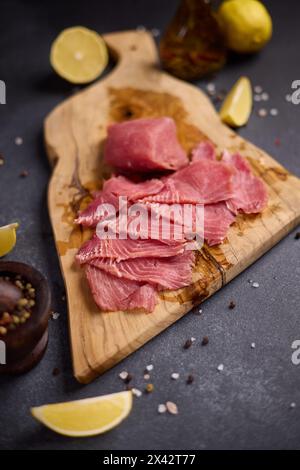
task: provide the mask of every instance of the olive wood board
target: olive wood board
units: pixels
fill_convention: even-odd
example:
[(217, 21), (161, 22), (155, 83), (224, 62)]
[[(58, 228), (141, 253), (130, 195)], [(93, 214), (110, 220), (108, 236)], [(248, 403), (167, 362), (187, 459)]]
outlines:
[[(106, 77), (72, 96), (54, 109), (45, 120), (45, 142), (48, 156), (53, 168), (48, 194), (48, 206), (63, 277), (66, 285), (74, 375), (82, 383), (89, 382), (133, 352), (203, 301), (240, 273), (272, 247), (300, 222), (300, 180), (285, 169), (266, 153), (242, 138), (223, 124), (207, 96), (195, 86), (172, 77), (160, 70), (156, 46), (150, 33), (142, 31), (128, 31), (106, 34), (105, 40), (116, 63), (115, 67)], [(104, 177), (108, 178), (111, 170), (103, 162), (103, 144), (108, 124), (132, 118), (170, 116), (175, 119), (181, 144), (188, 151), (203, 138), (207, 137), (215, 144), (219, 153), (226, 148), (230, 151), (238, 151), (249, 160), (255, 173), (265, 181), (269, 192), (269, 205), (261, 215), (239, 215), (231, 228), (225, 242), (215, 247), (204, 246), (198, 253), (192, 284), (183, 290), (163, 292), (153, 314), (120, 311), (111, 313), (100, 312), (94, 302), (82, 269), (74, 261), (76, 252), (83, 242), (91, 236), (91, 230), (76, 226), (73, 221), (78, 209), (85, 207), (90, 200), (92, 191), (100, 188)]]

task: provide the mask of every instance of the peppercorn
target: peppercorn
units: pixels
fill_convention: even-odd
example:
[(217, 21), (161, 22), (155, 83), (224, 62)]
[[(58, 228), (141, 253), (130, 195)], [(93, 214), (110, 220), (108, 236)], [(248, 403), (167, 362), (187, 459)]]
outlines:
[(188, 339), (185, 343), (183, 347), (184, 349), (188, 349), (192, 346), (193, 342), (191, 339)]
[(145, 391), (148, 393), (152, 393), (154, 390), (154, 385), (152, 383), (148, 383), (146, 386)]
[(189, 374), (186, 381), (186, 385), (187, 383), (188, 385), (193, 383), (194, 381), (194, 376), (191, 374)]
[(21, 307), (27, 306), (28, 302), (28, 301), (27, 299), (23, 297), (24, 298), (21, 298), (18, 302), (18, 306)]

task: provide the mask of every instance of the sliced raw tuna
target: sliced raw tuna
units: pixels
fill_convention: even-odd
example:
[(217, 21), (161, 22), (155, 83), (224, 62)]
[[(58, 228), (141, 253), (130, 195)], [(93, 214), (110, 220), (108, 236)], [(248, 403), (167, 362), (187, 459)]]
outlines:
[(141, 282), (147, 282), (164, 289), (177, 289), (189, 285), (192, 280), (192, 267), (195, 260), (195, 256), (194, 252), (190, 251), (180, 255), (168, 258), (142, 258), (130, 259), (118, 262), (105, 258), (99, 258), (92, 260), (90, 264), (118, 277)]
[(95, 199), (91, 202), (87, 208), (79, 213), (77, 218), (75, 219), (75, 223), (85, 226), (93, 227), (97, 225), (97, 223), (104, 219), (106, 217), (105, 212), (99, 209), (101, 205), (106, 204), (110, 204), (117, 209), (119, 202), (118, 197), (113, 194), (109, 192), (103, 191), (99, 191)]
[(233, 187), (232, 182), (235, 171), (231, 166), (223, 162), (213, 161), (206, 159), (202, 159), (192, 163), (165, 179), (165, 186), (158, 194), (149, 196), (142, 199), (143, 202), (174, 203), (191, 203), (208, 204), (227, 200), (233, 196)]
[(204, 159), (212, 160), (216, 160), (216, 153), (214, 145), (209, 141), (204, 141), (202, 142), (201, 142), (194, 148), (192, 152), (192, 156), (191, 161), (196, 161)]
[(150, 257), (168, 257), (177, 255), (184, 252), (184, 244), (176, 242), (164, 243), (158, 240), (147, 239), (149, 240), (115, 239), (99, 239), (95, 234), (92, 239), (84, 243), (77, 253), (76, 260), (81, 264), (86, 263), (95, 258), (110, 258), (119, 261), (131, 258)]
[(148, 172), (154, 170), (176, 170), (188, 164), (188, 159), (185, 152), (178, 142), (176, 127), (174, 120), (168, 117), (144, 119), (133, 120), (111, 125), (108, 129), (108, 135), (104, 151), (104, 157), (106, 162), (117, 168), (129, 171), (138, 172)]
[(94, 266), (87, 265), (85, 269), (86, 276), (95, 302), (100, 309), (104, 311), (112, 311), (142, 309), (148, 312), (152, 312), (154, 309), (158, 301), (156, 289), (149, 284), (143, 284), (139, 282), (129, 280), (116, 277)]
[(135, 183), (128, 179), (122, 176), (112, 177), (104, 183), (103, 190), (97, 193), (96, 197), (85, 210), (81, 211), (75, 221), (75, 223), (85, 226), (95, 226), (104, 218), (101, 211), (99, 210), (99, 206), (106, 203), (111, 204), (117, 209), (119, 208), (119, 196), (123, 196), (128, 198), (128, 202), (130, 203), (148, 195), (153, 195), (157, 193), (162, 189), (164, 185), (162, 181), (158, 179), (153, 179), (138, 183)]
[(136, 201), (148, 195), (157, 194), (162, 189), (164, 185), (162, 181), (155, 178), (141, 182), (136, 183), (127, 178), (123, 176), (116, 177), (112, 177), (104, 183), (103, 189), (105, 192), (109, 192), (117, 196), (123, 196), (127, 197), (132, 201)]
[(206, 205), (204, 207), (204, 237), (208, 245), (212, 246), (223, 242), (227, 235), (228, 230), (231, 224), (235, 221), (235, 217), (233, 213), (228, 209), (226, 203), (220, 202), (221, 203)]
[[(173, 218), (173, 206), (167, 205), (136, 203), (136, 204), (123, 207), (116, 216), (103, 218), (97, 225), (96, 233), (100, 239), (109, 238), (114, 238), (140, 240), (150, 239), (162, 241), (167, 244), (172, 244), (176, 241), (185, 242), (182, 227), (182, 217), (178, 221)], [(181, 207), (178, 208), (182, 212)], [(175, 211), (175, 216), (178, 214)]]
[(233, 184), (234, 194), (226, 203), (229, 209), (235, 213), (242, 212), (249, 214), (252, 213), (259, 213), (266, 207), (268, 200), (268, 193), (265, 185), (263, 181), (252, 173), (252, 170), (247, 160), (238, 154), (231, 154), (226, 151), (223, 154), (222, 161), (233, 165), (236, 170), (236, 173), (233, 179)]

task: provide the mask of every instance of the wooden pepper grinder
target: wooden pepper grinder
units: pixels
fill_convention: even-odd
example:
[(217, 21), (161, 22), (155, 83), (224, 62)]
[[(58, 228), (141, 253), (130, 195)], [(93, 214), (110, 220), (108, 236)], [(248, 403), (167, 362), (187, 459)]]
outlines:
[(210, 2), (203, 0), (181, 0), (181, 1), (175, 16), (166, 30), (160, 42), (160, 55), (163, 68), (172, 74), (180, 78), (188, 80), (194, 80), (213, 73), (220, 69), (224, 64), (226, 60), (226, 50), (223, 37), (218, 24), (211, 7)]

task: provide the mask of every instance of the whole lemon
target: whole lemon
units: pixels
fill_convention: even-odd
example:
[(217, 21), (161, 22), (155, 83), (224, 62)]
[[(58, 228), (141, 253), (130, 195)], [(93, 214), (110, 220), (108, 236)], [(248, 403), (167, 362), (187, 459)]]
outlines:
[(239, 53), (253, 53), (262, 49), (270, 39), (272, 35), (272, 20), (265, 6), (259, 0), (227, 0), (222, 3), (218, 11), (218, 16), (221, 28), (223, 29), (228, 48)]

